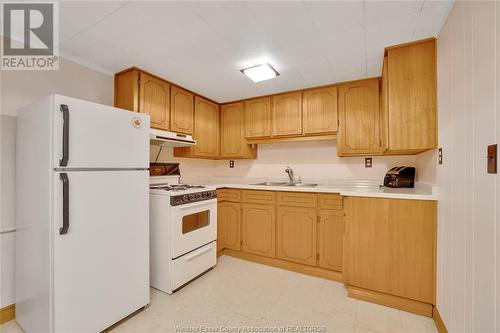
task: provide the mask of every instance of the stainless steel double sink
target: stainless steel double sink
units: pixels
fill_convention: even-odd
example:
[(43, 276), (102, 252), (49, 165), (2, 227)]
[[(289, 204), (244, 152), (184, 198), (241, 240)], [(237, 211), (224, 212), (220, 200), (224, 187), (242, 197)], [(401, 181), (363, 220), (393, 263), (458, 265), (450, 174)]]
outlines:
[(298, 187), (315, 187), (319, 184), (307, 183), (301, 183), (279, 182), (262, 182), (260, 183), (252, 184), (252, 185), (271, 186), (279, 186)]

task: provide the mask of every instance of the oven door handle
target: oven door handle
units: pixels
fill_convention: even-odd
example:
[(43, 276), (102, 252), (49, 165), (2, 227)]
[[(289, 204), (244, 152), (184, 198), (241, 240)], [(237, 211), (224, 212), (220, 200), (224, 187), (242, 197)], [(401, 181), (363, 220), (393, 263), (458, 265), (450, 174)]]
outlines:
[(201, 207), (206, 206), (208, 209), (213, 207), (217, 205), (217, 199), (208, 199), (210, 200), (205, 200), (194, 202), (189, 203), (181, 205), (174, 206), (172, 207), (182, 211), (192, 209), (190, 208), (195, 208), (199, 209)]
[(201, 256), (203, 254), (208, 252), (212, 250), (212, 247), (209, 247), (202, 249), (196, 252), (191, 253), (190, 255), (186, 256), (185, 260), (188, 261), (190, 261), (196, 258), (197, 257)]

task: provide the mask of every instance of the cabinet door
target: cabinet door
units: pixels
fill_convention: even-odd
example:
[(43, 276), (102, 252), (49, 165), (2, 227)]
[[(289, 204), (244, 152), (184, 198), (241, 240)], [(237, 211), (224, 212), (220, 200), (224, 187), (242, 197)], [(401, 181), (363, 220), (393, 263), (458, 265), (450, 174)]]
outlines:
[(298, 135), (302, 134), (302, 92), (294, 92), (272, 96), (272, 136), (283, 136)]
[(342, 156), (357, 155), (380, 154), (380, 125), (379, 102), (379, 87), (378, 78), (341, 85), (339, 89), (340, 133), (338, 140), (338, 155)]
[(170, 130), (174, 132), (186, 133), (187, 134), (193, 134), (194, 103), (194, 95), (191, 93), (176, 86), (171, 86), (171, 123)]
[(389, 141), (388, 134), (389, 111), (388, 104), (388, 69), (387, 56), (384, 57), (383, 65), (381, 83), (380, 107), (381, 107), (380, 113), (381, 117), (380, 125), (381, 137), (381, 151), (385, 152), (388, 148)]
[(327, 87), (318, 89), (308, 90), (304, 92), (303, 102), (304, 134), (323, 134), (336, 132), (338, 128), (337, 95), (337, 87)]
[(320, 210), (319, 246), (319, 265), (320, 267), (337, 271), (342, 271), (342, 253), (344, 229), (343, 210)]
[(232, 103), (234, 104), (223, 105), (221, 108), (221, 149), (220, 153), (222, 158), (256, 158), (256, 149), (247, 144), (244, 131), (244, 103)]
[(317, 253), (316, 237), (317, 235), (317, 208), (312, 208), (278, 206), (277, 213), (277, 258), (308, 265), (316, 265)]
[(437, 141), (436, 128), (436, 50), (435, 40), (396, 48), (389, 49), (387, 53), (388, 61), (388, 88), (389, 118), (388, 124), (389, 150), (395, 152), (418, 151), (436, 148)]
[(140, 73), (140, 101), (139, 112), (149, 114), (151, 118), (151, 127), (165, 130), (169, 130), (170, 106), (170, 84), (152, 76), (144, 73)]
[(246, 252), (269, 257), (275, 257), (275, 205), (246, 204), (242, 204), (242, 250)]
[(246, 138), (256, 138), (271, 137), (271, 101), (270, 97), (265, 97), (256, 99), (248, 100), (244, 102), (245, 114), (245, 134)]
[(218, 205), (217, 216), (218, 228), (217, 236), (218, 234), (218, 250), (225, 248), (236, 250), (240, 250), (241, 246), (240, 228), (241, 216), (241, 208), (239, 203), (229, 202), (220, 202)]
[(344, 275), (347, 284), (424, 302), (434, 304), (434, 282), (436, 205), (434, 201), (407, 200), (357, 197), (348, 197), (345, 201), (346, 224), (345, 243), (345, 260)]
[(200, 97), (196, 96), (195, 99), (195, 106), (194, 137), (197, 141), (197, 143), (194, 147), (194, 155), (200, 157), (208, 157), (217, 158), (219, 155), (219, 109), (218, 105)]

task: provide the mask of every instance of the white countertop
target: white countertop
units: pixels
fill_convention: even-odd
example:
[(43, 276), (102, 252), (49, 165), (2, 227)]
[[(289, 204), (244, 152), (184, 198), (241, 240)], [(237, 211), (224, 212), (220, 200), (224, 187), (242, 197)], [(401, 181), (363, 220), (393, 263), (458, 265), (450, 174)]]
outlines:
[[(217, 188), (231, 188), (244, 189), (303, 192), (328, 193), (338, 193), (343, 196), (349, 196), (372, 197), (401, 199), (424, 200), (438, 200), (437, 191), (437, 187), (427, 184), (417, 182), (414, 188), (380, 188), (380, 182), (369, 180), (303, 180), (302, 183), (314, 183), (319, 184), (315, 187), (272, 186), (262, 185), (255, 185), (253, 184), (268, 181), (286, 181), (286, 179), (271, 179), (219, 178), (202, 180), (198, 178), (198, 183), (215, 186)], [(185, 178), (182, 182), (191, 183), (196, 183), (195, 179)]]

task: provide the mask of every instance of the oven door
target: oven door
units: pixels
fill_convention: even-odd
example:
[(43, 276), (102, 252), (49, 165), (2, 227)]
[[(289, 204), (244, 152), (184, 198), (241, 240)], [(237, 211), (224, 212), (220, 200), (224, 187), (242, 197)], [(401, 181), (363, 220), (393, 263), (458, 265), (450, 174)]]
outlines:
[(174, 225), (173, 240), (173, 259), (202, 246), (216, 240), (217, 228), (217, 206), (216, 199), (207, 200), (173, 207), (173, 211), (174, 217), (173, 221)]

